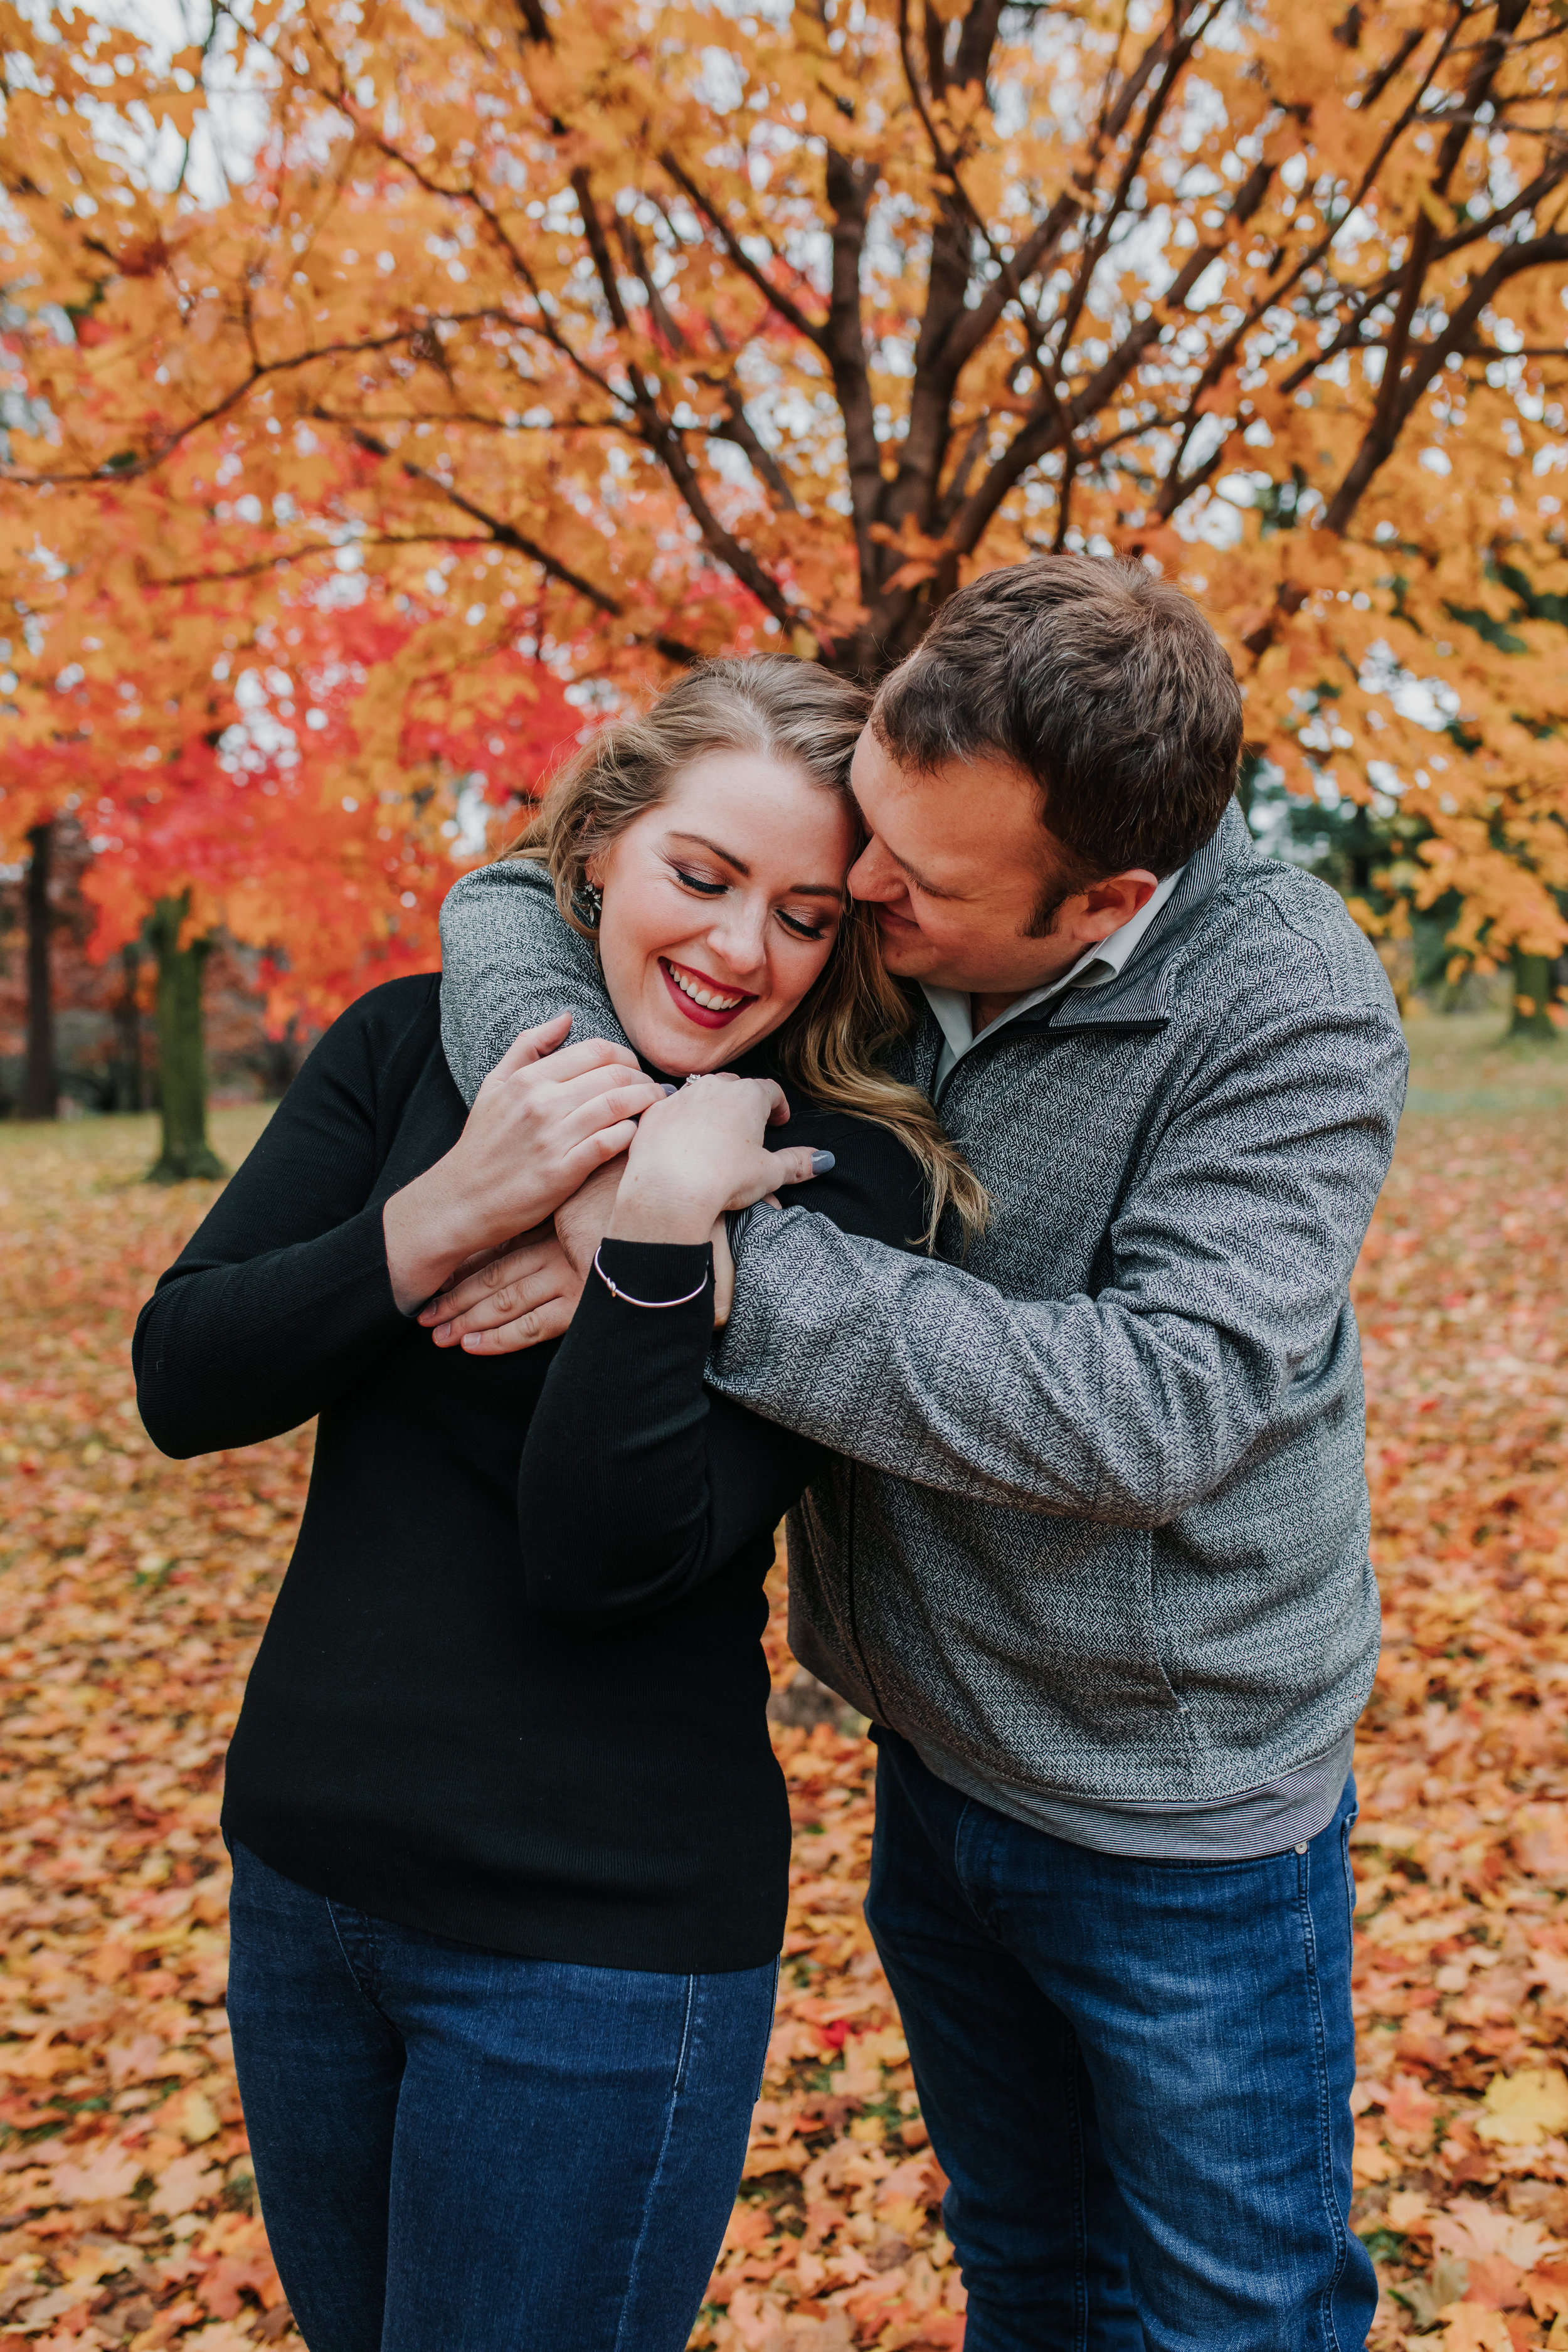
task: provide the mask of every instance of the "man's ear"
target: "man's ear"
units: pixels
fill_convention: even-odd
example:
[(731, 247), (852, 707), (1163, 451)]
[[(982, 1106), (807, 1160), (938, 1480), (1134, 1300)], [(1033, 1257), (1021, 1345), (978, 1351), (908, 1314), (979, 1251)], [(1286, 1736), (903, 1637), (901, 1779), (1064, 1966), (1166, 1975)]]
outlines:
[(1083, 896), (1084, 914), (1077, 927), (1088, 938), (1105, 938), (1129, 921), (1146, 905), (1159, 885), (1156, 876), (1146, 869), (1127, 869), (1089, 885)]

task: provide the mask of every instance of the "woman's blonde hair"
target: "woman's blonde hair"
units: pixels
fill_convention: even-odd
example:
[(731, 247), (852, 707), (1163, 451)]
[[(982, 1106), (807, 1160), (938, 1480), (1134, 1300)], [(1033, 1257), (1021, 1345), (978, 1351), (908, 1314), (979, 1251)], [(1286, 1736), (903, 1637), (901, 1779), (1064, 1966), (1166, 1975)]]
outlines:
[[(588, 866), (642, 813), (660, 801), (680, 771), (711, 751), (731, 751), (784, 761), (845, 801), (859, 823), (848, 783), (851, 756), (869, 710), (869, 695), (814, 664), (781, 656), (711, 660), (683, 676), (646, 713), (604, 725), (552, 778), (536, 818), (502, 856), (537, 860), (549, 868), (562, 918), (589, 940), (595, 930), (584, 918)], [(915, 1025), (912, 1001), (883, 967), (870, 909), (850, 900), (826, 964), (810, 992), (776, 1034), (780, 1071), (811, 1098), (877, 1121), (896, 1134), (923, 1170), (931, 1206), (923, 1242), (931, 1248), (943, 1211), (953, 1209), (967, 1242), (989, 1222), (990, 1198), (919, 1090), (889, 1076), (877, 1058)]]

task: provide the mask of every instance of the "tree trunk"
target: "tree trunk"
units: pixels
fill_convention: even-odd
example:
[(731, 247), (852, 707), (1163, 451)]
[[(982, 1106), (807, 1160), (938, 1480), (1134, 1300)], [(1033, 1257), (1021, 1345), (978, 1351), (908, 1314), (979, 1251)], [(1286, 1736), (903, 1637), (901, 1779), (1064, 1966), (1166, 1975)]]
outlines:
[(181, 948), (180, 937), (188, 905), (187, 894), (158, 901), (148, 929), (158, 961), (157, 1016), (160, 1064), (159, 1097), (162, 1118), (162, 1146), (159, 1160), (148, 1174), (151, 1181), (167, 1184), (195, 1178), (214, 1178), (227, 1172), (209, 1145), (206, 1134), (206, 1086), (202, 999), (204, 971), (211, 942), (201, 939)]
[(140, 941), (130, 941), (121, 950), (123, 985), (114, 1011), (116, 1046), (113, 1083), (113, 1106), (116, 1111), (136, 1113), (144, 1109), (144, 1076), (138, 983), (142, 950)]
[(280, 1037), (266, 1036), (263, 1045), (266, 1093), (268, 1099), (281, 1100), (296, 1076), (303, 1053), (296, 1031), (296, 1024), (292, 1021)]
[(27, 835), (31, 853), (26, 887), (27, 993), (26, 1061), (21, 1115), (24, 1119), (54, 1119), (58, 1115), (58, 1085), (51, 981), (50, 934), (52, 919), (49, 887), (54, 831), (52, 821), (34, 826)]
[(1543, 955), (1528, 955), (1514, 950), (1511, 958), (1513, 996), (1509, 1037), (1556, 1043), (1560, 1034), (1547, 1009), (1554, 996), (1551, 961)]

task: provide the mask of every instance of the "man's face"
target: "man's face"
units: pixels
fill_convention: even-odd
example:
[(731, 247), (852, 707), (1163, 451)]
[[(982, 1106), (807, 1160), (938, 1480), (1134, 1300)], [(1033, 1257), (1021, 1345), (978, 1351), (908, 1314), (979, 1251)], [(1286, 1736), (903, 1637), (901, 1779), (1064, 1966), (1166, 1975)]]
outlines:
[(876, 906), (884, 961), (893, 973), (984, 997), (1017, 996), (1058, 978), (1093, 943), (1129, 919), (1154, 887), (1153, 874), (1118, 876), (1065, 901), (1047, 937), (1026, 936), (1035, 910), (1068, 867), (1060, 849), (1041, 823), (1038, 790), (1007, 761), (992, 754), (922, 774), (902, 770), (868, 728), (855, 751), (851, 782), (870, 840), (847, 877), (851, 895)]

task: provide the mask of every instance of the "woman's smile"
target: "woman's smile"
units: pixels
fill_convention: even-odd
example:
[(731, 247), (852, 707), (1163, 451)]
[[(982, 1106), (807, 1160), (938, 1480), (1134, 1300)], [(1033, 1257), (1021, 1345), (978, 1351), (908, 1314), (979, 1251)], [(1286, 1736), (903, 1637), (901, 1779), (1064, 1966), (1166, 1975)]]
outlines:
[(757, 1001), (754, 993), (727, 990), (707, 975), (676, 963), (666, 956), (658, 959), (662, 975), (680, 1012), (699, 1025), (709, 1028), (725, 1027), (748, 1005)]

